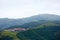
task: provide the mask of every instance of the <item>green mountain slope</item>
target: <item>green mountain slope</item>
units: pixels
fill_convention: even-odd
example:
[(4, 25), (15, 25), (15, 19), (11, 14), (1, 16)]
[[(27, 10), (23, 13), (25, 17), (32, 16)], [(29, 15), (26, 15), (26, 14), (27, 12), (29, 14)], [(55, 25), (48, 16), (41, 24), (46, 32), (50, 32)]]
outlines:
[(5, 31), (1, 31), (0, 34), (0, 40), (21, 40), (16, 36), (17, 32)]
[[(0, 18), (0, 30), (6, 28), (17, 25), (20, 25), (31, 22), (42, 20), (55, 21), (60, 21), (60, 16), (58, 15), (46, 14), (39, 14), (41, 15), (37, 15), (25, 18), (18, 19), (14, 19), (4, 18)], [(29, 24), (29, 26), (30, 26), (30, 25)]]
[(16, 25), (9, 28), (30, 28), (43, 24), (48, 22), (50, 22), (45, 20), (41, 20), (39, 21), (35, 21), (23, 24), (24, 25)]
[(50, 22), (46, 23), (45, 23), (37, 26), (29, 29), (30, 30), (22, 31), (13, 31), (15, 32), (7, 31), (1, 31), (0, 34), (0, 40), (60, 40), (60, 25), (56, 23)]
[(49, 23), (42, 24), (34, 28), (42, 28), (51, 27), (60, 26), (60, 24), (55, 23), (51, 22), (47, 22)]
[(18, 38), (20, 38), (22, 40), (60, 40), (60, 26), (56, 24), (51, 23), (53, 24), (51, 24), (50, 22), (48, 26), (48, 24), (44, 24), (46, 25), (46, 28), (43, 24), (42, 27), (43, 25), (42, 29), (41, 26), (37, 26), (40, 28), (31, 29), (27, 31), (21, 32), (17, 34)]
[(16, 25), (8, 28), (11, 28), (9, 29), (14, 28), (31, 28), (36, 27), (42, 25), (46, 23), (48, 23), (48, 24), (50, 27), (49, 23), (55, 24), (53, 23), (60, 24), (60, 20), (59, 22), (57, 21), (53, 21), (43, 20), (39, 20), (41, 21), (37, 21), (26, 23), (22, 25)]

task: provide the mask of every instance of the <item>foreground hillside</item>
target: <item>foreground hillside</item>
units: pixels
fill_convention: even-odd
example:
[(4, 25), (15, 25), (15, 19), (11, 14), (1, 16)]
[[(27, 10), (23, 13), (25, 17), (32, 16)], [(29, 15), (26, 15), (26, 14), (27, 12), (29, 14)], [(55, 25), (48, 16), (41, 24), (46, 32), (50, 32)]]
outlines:
[(5, 31), (1, 31), (0, 34), (0, 40), (21, 40), (16, 36), (17, 32)]
[[(27, 31), (18, 33), (17, 35), (19, 39), (20, 38), (22, 40), (60, 40), (60, 26), (53, 24), (55, 25), (50, 26), (46, 24), (45, 25), (47, 26), (43, 26), (43, 24), (41, 28), (41, 26), (38, 26), (36, 30), (36, 27), (35, 29), (31, 29)], [(51, 24), (50, 23), (50, 25), (51, 25)]]
[(46, 24), (39, 25), (33, 28), (28, 29), (30, 30), (22, 31), (7, 31), (5, 30), (0, 32), (0, 40), (60, 40), (60, 25), (55, 23), (44, 23)]

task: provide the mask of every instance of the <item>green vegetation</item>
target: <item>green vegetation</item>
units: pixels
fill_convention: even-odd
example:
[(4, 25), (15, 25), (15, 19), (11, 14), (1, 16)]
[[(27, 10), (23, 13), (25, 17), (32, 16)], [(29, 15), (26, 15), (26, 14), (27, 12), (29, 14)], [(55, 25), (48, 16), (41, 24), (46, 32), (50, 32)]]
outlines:
[(7, 31), (4, 31), (0, 32), (0, 39), (3, 40), (3, 39), (6, 40), (19, 40), (19, 38), (15, 35), (18, 33), (14, 32)]
[[(27, 39), (31, 40), (60, 40), (60, 27), (58, 26), (54, 26), (56, 27), (50, 27), (46, 28), (48, 27), (44, 28), (32, 29), (29, 30), (24, 32), (21, 32), (17, 34), (18, 38), (22, 39), (20, 40), (29, 40)], [(26, 39), (25, 39), (25, 38), (26, 38)]]
[[(60, 40), (60, 24), (59, 26), (60, 22), (58, 25), (58, 23), (48, 22), (43, 24), (38, 25), (35, 27), (30, 28), (29, 30), (23, 31), (17, 31), (11, 32), (13, 31), (7, 31), (5, 30), (0, 32), (0, 40)], [(34, 24), (34, 26), (35, 26), (35, 25)]]
[(42, 24), (34, 28), (41, 28), (52, 27), (59, 26), (60, 28), (60, 24), (50, 22), (43, 24)]
[(41, 20), (39, 21), (35, 21), (23, 24), (24, 25), (16, 25), (8, 28), (8, 29), (17, 28), (36, 28), (38, 26), (42, 26), (40, 27), (45, 26), (43, 27), (47, 26), (47, 27), (51, 26), (49, 27), (54, 26), (60, 25), (60, 21), (51, 21), (45, 20)]
[[(45, 15), (38, 15), (26, 18), (18, 19), (8, 19), (4, 18), (0, 19), (0, 40), (60, 40), (60, 16), (47, 14), (43, 14)], [(14, 28), (25, 28), (29, 30), (26, 30), (22, 31), (18, 29), (18, 31)], [(12, 31), (14, 30), (16, 30), (17, 31)], [(12, 29), (13, 29), (13, 30), (12, 30)]]

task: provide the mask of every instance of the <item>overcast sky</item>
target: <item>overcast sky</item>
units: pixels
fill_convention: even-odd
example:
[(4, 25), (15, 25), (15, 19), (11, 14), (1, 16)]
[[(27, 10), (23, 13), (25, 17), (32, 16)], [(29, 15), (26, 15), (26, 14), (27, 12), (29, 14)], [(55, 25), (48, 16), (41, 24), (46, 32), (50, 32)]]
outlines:
[(60, 0), (0, 0), (0, 18), (19, 18), (28, 17), (33, 15), (42, 14), (46, 14), (44, 13), (48, 14), (46, 13), (51, 14), (55, 14), (60, 15)]

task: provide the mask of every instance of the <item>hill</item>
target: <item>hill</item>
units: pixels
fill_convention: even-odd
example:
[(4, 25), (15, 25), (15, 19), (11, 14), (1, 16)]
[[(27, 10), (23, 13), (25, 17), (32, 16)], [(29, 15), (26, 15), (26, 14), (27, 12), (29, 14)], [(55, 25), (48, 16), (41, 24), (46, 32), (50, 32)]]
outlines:
[(5, 30), (0, 32), (0, 40), (60, 40), (60, 25), (56, 23), (49, 22), (47, 23), (43, 23), (45, 24), (38, 25), (35, 27), (28, 29), (30, 30), (22, 31), (5, 31)]
[(18, 25), (12, 26), (6, 29), (18, 28), (32, 28), (42, 25), (48, 23), (46, 24), (50, 26), (56, 24), (54, 25), (59, 24), (60, 24), (60, 21), (53, 21), (43, 20), (39, 20), (41, 21), (37, 21), (26, 23), (22, 25)]
[(60, 21), (60, 16), (56, 15), (48, 14), (39, 14), (41, 15), (37, 15), (25, 18), (17, 19), (12, 19), (4, 18), (0, 18), (0, 29), (8, 28), (9, 27), (17, 25), (24, 25), (22, 24), (33, 22), (42, 20), (53, 21)]
[[(26, 31), (28, 31), (20, 32), (17, 34), (18, 38), (20, 38), (21, 40), (60, 40), (60, 26), (58, 25), (53, 24), (53, 25), (51, 24), (48, 25), (48, 24), (45, 24), (46, 25), (46, 27), (43, 24), (42, 26), (38, 26), (39, 28), (31, 29)], [(49, 26), (49, 25), (52, 25), (52, 26)], [(43, 26), (43, 27), (42, 26)], [(42, 28), (41, 28), (42, 27)]]

